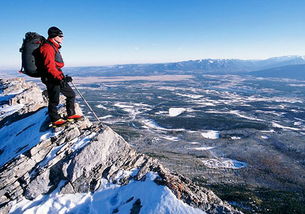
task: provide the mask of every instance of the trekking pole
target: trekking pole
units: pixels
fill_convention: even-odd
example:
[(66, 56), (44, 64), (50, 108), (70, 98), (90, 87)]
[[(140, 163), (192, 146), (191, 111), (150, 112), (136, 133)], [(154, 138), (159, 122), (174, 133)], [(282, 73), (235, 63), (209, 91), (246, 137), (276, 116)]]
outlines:
[(89, 104), (80, 92), (73, 82), (72, 80), (71, 82), (73, 86), (76, 90), (87, 106), (93, 114), (96, 119), (100, 122), (100, 120), (95, 113)]

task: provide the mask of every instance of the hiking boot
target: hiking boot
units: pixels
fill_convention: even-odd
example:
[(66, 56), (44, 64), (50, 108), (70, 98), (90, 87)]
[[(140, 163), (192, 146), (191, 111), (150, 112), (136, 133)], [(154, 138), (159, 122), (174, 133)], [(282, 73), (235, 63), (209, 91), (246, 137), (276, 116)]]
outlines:
[(59, 127), (65, 124), (67, 121), (63, 119), (58, 119), (57, 121), (53, 122), (52, 121), (52, 126), (55, 127)]
[(80, 119), (83, 117), (80, 115), (75, 114), (67, 117), (67, 121), (72, 122), (76, 120)]

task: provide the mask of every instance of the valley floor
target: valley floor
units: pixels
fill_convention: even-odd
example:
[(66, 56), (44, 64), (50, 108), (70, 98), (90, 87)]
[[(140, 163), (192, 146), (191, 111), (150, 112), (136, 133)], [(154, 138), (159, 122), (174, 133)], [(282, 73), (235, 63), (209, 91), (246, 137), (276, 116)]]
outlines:
[[(296, 212), (300, 210), (305, 211), (305, 206), (295, 204), (304, 204), (305, 174), (305, 120), (304, 81), (281, 79), (254, 78), (249, 76), (227, 75), (206, 75), (197, 77), (181, 76), (174, 81), (170, 78), (126, 78), (121, 77), (116, 81), (90, 78), (90, 82), (80, 82), (79, 87), (102, 121), (113, 128), (138, 150), (158, 159), (169, 168), (185, 175), (205, 186), (211, 187), (225, 199), (244, 211), (251, 213), (254, 209), (258, 212), (269, 213), (286, 206), (295, 208)], [(279, 195), (275, 201), (270, 200), (274, 195)], [(288, 198), (287, 204), (282, 202)], [(239, 197), (230, 197), (237, 194)]]

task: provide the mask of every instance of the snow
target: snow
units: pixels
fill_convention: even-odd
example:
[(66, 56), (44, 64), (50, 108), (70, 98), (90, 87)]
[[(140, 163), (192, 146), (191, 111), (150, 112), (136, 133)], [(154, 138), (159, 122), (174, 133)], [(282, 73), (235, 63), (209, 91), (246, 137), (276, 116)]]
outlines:
[(179, 115), (186, 111), (186, 109), (184, 108), (170, 108), (169, 111), (169, 115), (170, 117), (174, 117)]
[(44, 122), (46, 117), (47, 112), (47, 108), (43, 108), (34, 114), (18, 121), (5, 126), (0, 129), (0, 137), (1, 141), (0, 148), (3, 152), (0, 157), (0, 166), (1, 166), (13, 158), (19, 155), (34, 146), (42, 140), (54, 135), (50, 129), (44, 132), (40, 132), (40, 129)]
[(249, 101), (260, 102), (267, 102), (271, 103), (275, 102), (284, 103), (303, 103), (303, 101), (302, 100), (298, 98), (286, 97), (260, 97), (254, 96), (251, 96), (247, 97), (248, 102)]
[(194, 99), (199, 99), (203, 97), (203, 95), (194, 94), (190, 94), (176, 93), (176, 95), (183, 96), (184, 97), (188, 97)]
[(162, 130), (166, 130), (166, 129), (158, 125), (155, 121), (147, 119), (142, 121), (145, 125), (144, 126), (144, 127), (156, 129)]
[(193, 148), (188, 148), (191, 149), (199, 151), (205, 151), (210, 150), (215, 148), (213, 147), (197, 147)]
[(171, 141), (179, 141), (179, 138), (178, 137), (168, 136), (164, 136), (161, 138)]
[(108, 109), (104, 106), (100, 104), (96, 105), (96, 107), (102, 109), (106, 110)]
[(298, 121), (296, 122), (294, 122), (295, 127), (296, 126), (298, 126), (302, 125), (302, 122)]
[(89, 136), (85, 136), (85, 137), (81, 139), (77, 138), (73, 141), (75, 141), (73, 145), (72, 150), (74, 151), (78, 149), (82, 148), (88, 144), (89, 144), (92, 139), (98, 134), (94, 132), (92, 132)]
[(0, 108), (0, 119), (4, 118), (13, 114), (19, 110), (23, 107), (24, 107), (24, 104), (19, 104), (11, 106), (9, 105), (2, 105)]
[[(25, 90), (21, 88), (22, 89), (15, 90), (17, 91), (12, 91), (8, 93), (6, 93), (6, 96), (12, 96), (13, 97), (23, 92)], [(12, 83), (15, 81), (11, 82)], [(14, 85), (13, 83), (12, 85)]]
[(301, 131), (301, 129), (297, 128), (289, 127), (281, 125), (275, 122), (272, 122), (272, 126), (276, 128), (286, 129), (296, 131)]
[(99, 119), (106, 119), (114, 117), (111, 115), (105, 115), (107, 116), (99, 117)]
[(39, 167), (41, 168), (47, 165), (49, 161), (56, 157), (57, 153), (64, 145), (60, 145), (58, 146), (53, 148), (45, 158), (44, 160), (39, 163)]
[(270, 130), (266, 130), (260, 131), (263, 133), (272, 133), (276, 132), (272, 129)]
[(25, 199), (11, 207), (10, 213), (15, 214), (38, 214), (43, 213), (54, 214), (77, 213), (95, 214), (97, 213), (110, 214), (115, 212), (121, 214), (129, 213), (137, 199), (141, 207), (140, 213), (146, 213), (157, 214), (161, 213), (190, 214), (197, 214), (206, 213), (201, 210), (191, 207), (185, 203), (177, 199), (173, 193), (165, 186), (158, 185), (153, 181), (157, 176), (157, 174), (151, 172), (146, 175), (146, 179), (143, 181), (138, 181), (132, 180), (129, 184), (122, 186), (110, 183), (103, 179), (102, 180), (102, 188), (93, 193), (61, 194), (59, 194), (59, 188), (50, 194), (42, 196), (42, 195), (31, 201)]
[(213, 169), (222, 168), (235, 169), (239, 169), (243, 168), (247, 166), (247, 163), (235, 160), (228, 159), (222, 158), (220, 159), (212, 159), (204, 160), (202, 161), (204, 165), (210, 168), (215, 168)]
[(208, 130), (210, 131), (206, 131), (200, 134), (205, 138), (210, 139), (219, 139), (220, 135), (218, 131)]
[(148, 129), (150, 128), (163, 131), (185, 131), (185, 129), (168, 129), (160, 126), (154, 121), (149, 119), (145, 119), (141, 121), (144, 125), (143, 127)]
[(197, 142), (189, 142), (189, 144), (193, 145), (197, 145), (201, 143)]
[(132, 118), (133, 121), (139, 113), (140, 114), (143, 111), (147, 111), (152, 109), (149, 106), (149, 105), (142, 103), (136, 103), (122, 102), (118, 102), (114, 104), (114, 106), (119, 108), (128, 113)]
[(239, 111), (235, 110), (231, 110), (233, 111), (229, 111), (229, 113), (233, 114), (242, 118), (248, 119), (251, 120), (263, 121), (265, 121), (257, 118), (251, 117), (244, 115), (242, 115)]
[(289, 86), (294, 87), (305, 87), (305, 84), (288, 84)]
[(132, 105), (129, 105), (125, 103), (115, 103), (114, 106), (124, 109), (126, 109), (127, 112), (131, 110), (130, 109), (134, 108), (133, 107)]
[(238, 140), (242, 138), (237, 136), (236, 136), (232, 136), (231, 139), (234, 140)]

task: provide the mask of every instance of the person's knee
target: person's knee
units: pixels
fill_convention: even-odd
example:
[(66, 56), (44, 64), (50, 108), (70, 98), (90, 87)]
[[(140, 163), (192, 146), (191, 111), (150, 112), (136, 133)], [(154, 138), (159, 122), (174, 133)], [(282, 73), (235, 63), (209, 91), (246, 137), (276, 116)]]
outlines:
[(74, 91), (71, 91), (70, 97), (71, 99), (75, 99), (76, 95)]
[(49, 104), (54, 105), (56, 105), (56, 107), (59, 103), (59, 96), (49, 96)]

